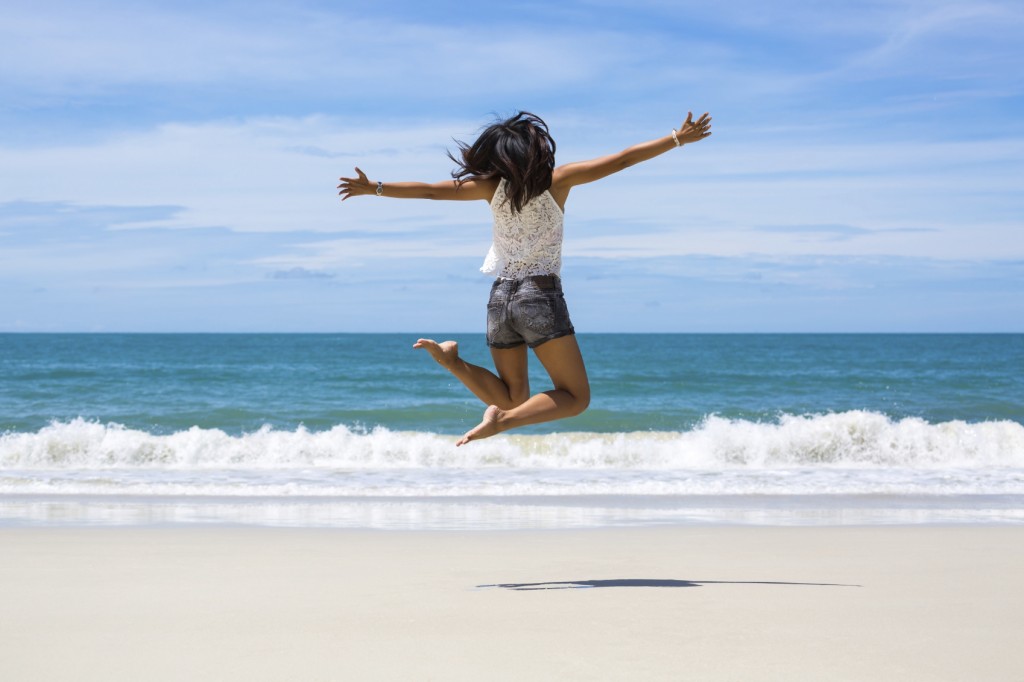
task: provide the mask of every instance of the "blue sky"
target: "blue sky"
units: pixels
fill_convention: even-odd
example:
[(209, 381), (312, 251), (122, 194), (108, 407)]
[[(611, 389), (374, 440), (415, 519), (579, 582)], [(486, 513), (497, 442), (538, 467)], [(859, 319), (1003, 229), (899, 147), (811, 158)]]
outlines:
[(477, 271), (490, 241), (490, 214), (483, 202), (407, 202), (363, 197), (339, 203), (334, 185), (358, 163), (373, 179), (438, 181), (449, 176), (452, 138), (468, 140), (494, 115), (526, 109), (545, 117), (556, 137), (560, 163), (601, 155), (668, 132), (691, 110), (714, 114), (713, 137), (572, 193), (567, 206), (563, 276), (576, 330), (695, 332), (1024, 331), (1024, 21), (1020, 1), (753, 2), (565, 1), (556, 3), (348, 2), (5, 2), (0, 27), (0, 331), (322, 331), (481, 332), (489, 281)]

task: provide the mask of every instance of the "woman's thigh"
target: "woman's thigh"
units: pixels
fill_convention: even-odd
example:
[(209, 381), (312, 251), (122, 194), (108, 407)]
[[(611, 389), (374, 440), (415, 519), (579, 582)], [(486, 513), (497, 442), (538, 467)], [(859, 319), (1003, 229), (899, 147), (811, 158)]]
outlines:
[(575, 397), (588, 403), (590, 396), (589, 382), (584, 362), (575, 335), (569, 335), (550, 340), (534, 348), (535, 353), (550, 377), (555, 388), (567, 391)]
[(491, 348), (491, 354), (498, 375), (508, 388), (510, 399), (517, 405), (525, 401), (529, 396), (528, 359), (526, 344), (507, 349)]

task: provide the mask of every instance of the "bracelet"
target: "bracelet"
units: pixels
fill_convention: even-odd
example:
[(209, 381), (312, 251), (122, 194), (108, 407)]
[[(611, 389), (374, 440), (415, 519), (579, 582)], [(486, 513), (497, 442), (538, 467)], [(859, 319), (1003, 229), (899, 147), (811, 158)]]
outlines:
[(679, 139), (678, 138), (676, 129), (672, 129), (671, 132), (672, 137), (676, 147), (680, 147), (681, 143)]
[(383, 194), (384, 188), (383, 183), (382, 181), (378, 181), (377, 185), (376, 194), (378, 196), (382, 196)]

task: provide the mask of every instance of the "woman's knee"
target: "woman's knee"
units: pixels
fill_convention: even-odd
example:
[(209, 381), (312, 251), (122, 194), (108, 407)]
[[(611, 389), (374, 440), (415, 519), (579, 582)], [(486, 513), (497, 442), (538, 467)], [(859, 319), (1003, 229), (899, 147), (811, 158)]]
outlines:
[(589, 407), (591, 398), (590, 393), (589, 386), (572, 392), (574, 400), (573, 407), (573, 412), (574, 416), (582, 413)]
[(510, 387), (509, 392), (511, 407), (517, 407), (527, 401), (530, 397), (529, 386), (518, 386), (516, 387)]

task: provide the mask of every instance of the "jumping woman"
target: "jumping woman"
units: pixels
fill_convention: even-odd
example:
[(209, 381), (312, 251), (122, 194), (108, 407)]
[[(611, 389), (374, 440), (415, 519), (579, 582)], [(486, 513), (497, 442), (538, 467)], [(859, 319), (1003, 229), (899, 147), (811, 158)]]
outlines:
[[(591, 389), (563, 295), (560, 278), (564, 210), (571, 188), (598, 180), (683, 145), (709, 137), (711, 118), (706, 112), (694, 122), (690, 112), (680, 128), (667, 135), (601, 158), (555, 166), (555, 144), (544, 121), (526, 111), (486, 128), (471, 146), (460, 142), (461, 160), (449, 155), (459, 168), (452, 172), (453, 180), (436, 183), (370, 181), (357, 166), (357, 178), (340, 177), (339, 193), (343, 200), (360, 195), (410, 199), (487, 200), (493, 213), (493, 242), (481, 271), (495, 276), (487, 308), (487, 340), (497, 373), (461, 360), (456, 342), (419, 339), (412, 347), (424, 349), (486, 405), (481, 423), (463, 435), (456, 445), (485, 438), (515, 427), (561, 419), (582, 413), (589, 405)], [(532, 348), (551, 379), (554, 389), (530, 396), (526, 346)]]

